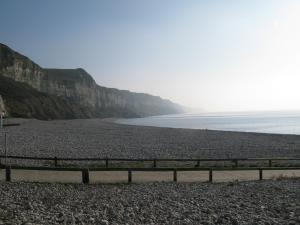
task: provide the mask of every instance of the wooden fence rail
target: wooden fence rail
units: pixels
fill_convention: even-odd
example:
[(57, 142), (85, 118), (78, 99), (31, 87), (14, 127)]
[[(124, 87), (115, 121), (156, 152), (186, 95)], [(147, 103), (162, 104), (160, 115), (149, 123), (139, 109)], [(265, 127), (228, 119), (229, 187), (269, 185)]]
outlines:
[(173, 181), (177, 183), (177, 172), (184, 171), (207, 171), (209, 175), (209, 182), (213, 182), (213, 172), (216, 171), (258, 171), (259, 180), (263, 180), (263, 171), (268, 170), (300, 170), (300, 167), (241, 167), (235, 167), (231, 168), (225, 167), (214, 168), (210, 167), (192, 168), (185, 167), (179, 168), (169, 168), (165, 167), (161, 168), (102, 168), (104, 167), (96, 168), (82, 168), (74, 167), (70, 168), (64, 167), (37, 167), (15, 166), (0, 166), (0, 169), (5, 169), (5, 180), (9, 182), (12, 180), (12, 175), (11, 170), (19, 170), (42, 171), (70, 171), (68, 172), (76, 171), (81, 172), (82, 176), (82, 183), (86, 184), (90, 183), (90, 179), (89, 172), (92, 171), (122, 171), (128, 173), (128, 183), (132, 182), (134, 172), (173, 172)]
[(198, 159), (184, 158), (153, 158), (149, 159), (137, 158), (74, 158), (52, 157), (42, 157), (20, 156), (11, 156), (13, 155), (8, 156), (0, 155), (0, 165), (3, 159), (29, 160), (44, 161), (52, 161), (54, 166), (58, 168), (59, 162), (68, 161), (76, 161), (80, 162), (84, 161), (88, 162), (95, 161), (99, 162), (103, 162), (106, 168), (109, 168), (110, 163), (115, 162), (152, 162), (154, 168), (158, 167), (158, 162), (194, 162), (196, 167), (200, 167), (200, 162), (231, 162), (234, 167), (239, 167), (239, 162), (252, 161), (263, 161), (267, 162), (269, 167), (272, 167), (274, 161), (299, 161), (300, 163), (300, 158), (282, 158), (284, 157), (278, 158), (205, 158)]

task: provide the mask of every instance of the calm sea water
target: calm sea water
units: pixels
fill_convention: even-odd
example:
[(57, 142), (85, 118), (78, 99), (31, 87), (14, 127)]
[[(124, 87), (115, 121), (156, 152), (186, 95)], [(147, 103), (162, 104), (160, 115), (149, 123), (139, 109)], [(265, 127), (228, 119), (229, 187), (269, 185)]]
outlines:
[(133, 125), (140, 125), (160, 127), (182, 128), (199, 129), (205, 129), (229, 131), (255, 132), (264, 133), (294, 134), (300, 134), (300, 111), (298, 112), (259, 112), (237, 113), (211, 113), (189, 114), (182, 114), (158, 116), (132, 119), (122, 119), (118, 120), (119, 123)]

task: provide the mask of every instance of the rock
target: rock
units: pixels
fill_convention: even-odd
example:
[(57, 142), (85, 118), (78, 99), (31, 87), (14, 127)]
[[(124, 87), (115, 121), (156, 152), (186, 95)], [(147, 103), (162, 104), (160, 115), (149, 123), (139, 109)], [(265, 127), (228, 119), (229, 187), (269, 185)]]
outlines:
[(109, 225), (109, 222), (106, 220), (101, 220), (101, 225)]

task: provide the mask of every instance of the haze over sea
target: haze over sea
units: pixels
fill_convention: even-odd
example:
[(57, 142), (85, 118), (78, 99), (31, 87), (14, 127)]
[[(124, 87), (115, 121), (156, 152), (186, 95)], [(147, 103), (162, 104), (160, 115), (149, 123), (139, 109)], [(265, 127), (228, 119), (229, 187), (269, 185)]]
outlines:
[(253, 132), (264, 133), (291, 134), (296, 134), (300, 135), (300, 111), (275, 111), (273, 112), (253, 112), (219, 113), (192, 113), (169, 115), (148, 117), (144, 118), (124, 119), (118, 120), (118, 123), (133, 125), (139, 125), (161, 127), (179, 128), (200, 129), (218, 130), (227, 131)]

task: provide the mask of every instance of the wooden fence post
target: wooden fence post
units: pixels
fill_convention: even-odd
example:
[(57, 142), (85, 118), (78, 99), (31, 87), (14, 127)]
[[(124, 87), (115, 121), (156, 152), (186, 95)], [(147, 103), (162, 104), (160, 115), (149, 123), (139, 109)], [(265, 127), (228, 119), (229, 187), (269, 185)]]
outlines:
[(131, 183), (132, 181), (132, 171), (130, 170), (128, 170), (128, 183)]
[(209, 182), (211, 182), (212, 184), (213, 180), (213, 170), (212, 167), (209, 171)]
[(236, 159), (234, 160), (235, 166), (236, 167), (238, 167), (238, 160)]
[(157, 166), (157, 162), (155, 158), (153, 161), (153, 167), (156, 168)]
[(269, 160), (269, 167), (272, 167), (272, 160)]
[(5, 165), (7, 165), (7, 161), (8, 151), (8, 142), (7, 133), (6, 132), (4, 133), (5, 137), (4, 143), (5, 141), (4, 145), (5, 155)]
[(259, 169), (259, 180), (262, 180), (263, 178), (263, 170), (261, 169)]
[(6, 181), (9, 182), (11, 181), (11, 167), (10, 166), (6, 166), (5, 171), (6, 169)]
[(176, 182), (177, 182), (177, 169), (174, 169), (173, 172), (173, 181)]
[(58, 165), (57, 157), (55, 157), (54, 160), (55, 167), (59, 166)]
[(109, 164), (108, 159), (107, 157), (105, 160), (105, 167), (108, 168)]
[(82, 182), (85, 184), (89, 184), (89, 169), (83, 169), (82, 172)]

